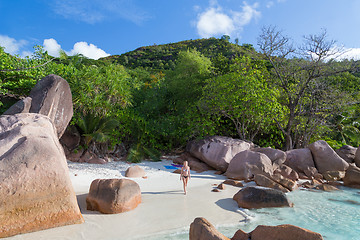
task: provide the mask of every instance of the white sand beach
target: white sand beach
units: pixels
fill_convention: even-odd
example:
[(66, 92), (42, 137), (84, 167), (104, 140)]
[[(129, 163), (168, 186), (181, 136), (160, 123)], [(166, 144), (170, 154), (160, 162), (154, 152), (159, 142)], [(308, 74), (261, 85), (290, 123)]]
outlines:
[(221, 183), (227, 177), (216, 175), (211, 171), (201, 173), (191, 172), (192, 177), (189, 182), (187, 195), (183, 195), (182, 183), (179, 179), (179, 175), (172, 173), (175, 169), (166, 169), (165, 166), (171, 165), (172, 161), (165, 159), (161, 162), (143, 162), (138, 164), (147, 172), (147, 179), (138, 178), (132, 179), (138, 183), (142, 192), (142, 203), (135, 209), (126, 213), (108, 215), (86, 210), (86, 204), (85, 200), (92, 180), (99, 178), (124, 178), (126, 169), (131, 165), (123, 162), (112, 162), (103, 165), (68, 162), (71, 178), (85, 222), (82, 224), (60, 227), (37, 232), (19, 235), (7, 239), (35, 239), (69, 239), (73, 240), (82, 239), (86, 240), (109, 239), (145, 239), (143, 237), (177, 231), (186, 231), (195, 217), (204, 217), (216, 226), (230, 224), (235, 224), (245, 220), (247, 215), (238, 208), (236, 202), (231, 199), (240, 188), (227, 185), (225, 189), (220, 192), (211, 192), (215, 184)]

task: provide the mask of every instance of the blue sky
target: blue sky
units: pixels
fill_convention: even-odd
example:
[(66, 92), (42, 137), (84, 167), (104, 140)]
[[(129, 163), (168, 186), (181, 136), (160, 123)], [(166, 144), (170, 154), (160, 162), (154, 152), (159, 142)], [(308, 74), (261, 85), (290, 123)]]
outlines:
[(240, 43), (250, 43), (256, 47), (257, 37), (263, 26), (274, 25), (283, 30), (285, 34), (291, 37), (300, 44), (303, 35), (320, 33), (321, 29), (326, 29), (330, 38), (336, 40), (338, 45), (342, 45), (349, 50), (348, 56), (360, 59), (360, 0), (354, 0), (211, 0), (64, 0), (0, 0), (0, 45), (4, 47), (7, 52), (24, 56), (31, 54), (33, 45), (43, 45), (48, 52), (55, 57), (61, 48), (70, 55), (80, 53), (90, 58), (97, 58), (109, 55), (121, 54), (143, 46), (168, 43), (191, 39), (214, 37), (220, 37), (224, 34), (231, 35), (231, 42), (238, 38)]

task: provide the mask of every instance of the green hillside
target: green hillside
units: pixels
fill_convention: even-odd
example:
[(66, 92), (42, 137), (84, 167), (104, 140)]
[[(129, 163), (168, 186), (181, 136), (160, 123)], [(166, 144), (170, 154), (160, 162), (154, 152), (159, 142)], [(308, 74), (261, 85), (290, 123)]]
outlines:
[(128, 68), (133, 68), (142, 67), (149, 70), (164, 70), (173, 69), (175, 66), (175, 62), (180, 51), (185, 51), (191, 49), (195, 49), (213, 62), (215, 62), (223, 58), (232, 59), (237, 56), (243, 55), (247, 53), (255, 53), (254, 48), (249, 44), (239, 45), (231, 43), (225, 39), (210, 38), (208, 39), (204, 39), (188, 40), (179, 42), (160, 45), (155, 45), (137, 48), (136, 50), (119, 55), (114, 55), (97, 60), (101, 62), (115, 63), (120, 64)]

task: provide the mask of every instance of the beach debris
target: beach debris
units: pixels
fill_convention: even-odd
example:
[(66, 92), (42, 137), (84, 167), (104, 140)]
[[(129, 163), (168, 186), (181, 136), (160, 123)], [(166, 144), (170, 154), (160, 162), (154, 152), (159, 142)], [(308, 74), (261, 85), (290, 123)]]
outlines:
[(352, 165), (350, 165), (348, 169), (346, 171), (345, 176), (343, 179), (344, 185), (349, 187), (360, 188), (360, 168)]
[(286, 188), (280, 184), (276, 182), (270, 178), (264, 175), (260, 174), (256, 174), (254, 179), (257, 185), (260, 186), (266, 187), (279, 190), (285, 193), (289, 192), (290, 190)]
[(248, 180), (252, 178), (256, 174), (264, 174), (269, 175), (273, 174), (273, 168), (271, 160), (264, 154), (258, 152), (254, 152), (250, 150), (245, 150), (235, 155), (235, 156), (231, 161), (225, 175), (229, 178), (237, 180)]
[(146, 175), (145, 171), (139, 166), (137, 165), (133, 166), (130, 166), (125, 172), (125, 177), (134, 178), (141, 178), (145, 176)]
[(0, 237), (7, 237), (22, 233), (32, 232), (50, 228), (79, 223), (83, 223), (84, 221), (79, 208), (76, 197), (70, 178), (69, 172), (65, 155), (61, 145), (58, 139), (58, 133), (55, 128), (52, 120), (48, 117), (40, 114), (30, 113), (20, 113), (15, 115), (4, 115), (0, 117), (0, 204), (1, 208), (0, 215)]
[(272, 226), (260, 225), (256, 227), (253, 231), (248, 234), (251, 240), (275, 240), (273, 239), (280, 240), (297, 240), (301, 239), (312, 240), (323, 240), (323, 237), (318, 233), (296, 226), (288, 224), (283, 224), (285, 225)]
[(338, 181), (343, 179), (345, 175), (345, 171), (328, 171), (322, 174), (324, 179), (328, 181)]
[(211, 192), (219, 192), (221, 191), (217, 188), (215, 188), (211, 190), (213, 191)]
[(191, 222), (189, 233), (189, 240), (231, 240), (225, 236), (218, 231), (211, 223), (204, 218), (200, 217), (197, 218), (196, 217), (192, 223)]
[[(311, 169), (311, 168), (315, 169), (317, 174), (317, 171), (315, 167), (312, 155), (310, 149), (306, 148), (301, 148), (303, 149), (296, 149), (287, 151), (286, 154), (287, 158), (284, 164), (288, 166), (292, 169), (296, 171), (298, 173), (300, 178), (304, 179), (304, 177), (300, 177), (302, 175), (308, 176), (307, 175), (305, 172), (307, 169)], [(314, 176), (310, 175), (309, 178)]]
[(335, 150), (336, 153), (343, 159), (350, 164), (350, 163), (354, 163), (355, 159), (355, 155), (357, 150), (357, 148), (347, 145), (345, 145), (340, 148)]
[(29, 97), (24, 99), (20, 100), (8, 109), (3, 115), (13, 115), (19, 113), (38, 113), (46, 116), (50, 118), (55, 126), (58, 139), (62, 136), (70, 121), (73, 115), (73, 111), (72, 96), (70, 88), (68, 82), (59, 76), (52, 74), (45, 77), (38, 82), (33, 88), (30, 93)]
[(290, 203), (286, 196), (282, 191), (274, 189), (261, 187), (245, 187), (240, 190), (233, 196), (233, 200), (237, 201), (238, 206), (242, 208), (246, 208), (250, 209), (257, 208), (282, 207), (292, 207), (294, 204)]
[(253, 144), (242, 140), (227, 137), (219, 136), (213, 136), (203, 139), (199, 140), (195, 140), (188, 143), (186, 147), (186, 151), (190, 153), (194, 157), (198, 159), (217, 170), (224, 172), (226, 171), (230, 161), (231, 161), (236, 154), (242, 151), (247, 150), (253, 147)]
[(242, 182), (236, 180), (230, 179), (228, 179), (224, 181), (223, 184), (231, 185), (237, 187), (242, 187), (244, 186)]
[(309, 145), (309, 148), (311, 151), (318, 171), (322, 174), (328, 171), (345, 171), (349, 166), (349, 164), (344, 160), (331, 148), (327, 142), (323, 140), (319, 140)]
[(91, 184), (90, 188), (89, 193), (86, 199), (87, 210), (96, 211), (107, 214), (113, 214), (125, 212), (135, 209), (141, 202), (141, 191), (139, 185), (135, 181), (127, 179), (95, 179)]
[(277, 149), (269, 148), (271, 147), (268, 147), (264, 148), (256, 148), (252, 150), (255, 152), (259, 152), (265, 154), (272, 162), (274, 169), (276, 169), (282, 165), (286, 160), (287, 157), (285, 152)]

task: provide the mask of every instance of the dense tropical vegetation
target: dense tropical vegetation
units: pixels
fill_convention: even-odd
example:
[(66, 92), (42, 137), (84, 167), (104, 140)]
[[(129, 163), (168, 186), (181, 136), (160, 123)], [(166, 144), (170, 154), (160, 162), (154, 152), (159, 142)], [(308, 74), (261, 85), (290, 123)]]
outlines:
[(96, 60), (92, 60), (80, 55), (67, 56), (63, 51), (58, 59), (51, 56), (37, 45), (33, 57), (22, 58), (5, 53), (0, 47), (0, 113), (2, 113), (17, 100), (28, 94), (37, 81), (49, 74), (57, 74), (68, 81), (72, 90), (74, 107), (74, 116), (71, 124), (76, 127), (83, 137), (83, 147), (98, 151), (97, 145), (104, 143), (111, 145), (122, 144), (129, 151), (129, 160), (136, 161), (144, 155), (156, 160), (160, 153), (183, 148), (189, 140), (211, 135), (224, 135), (251, 141), (259, 145), (288, 149), (302, 147), (320, 138), (325, 139), (334, 147), (348, 144), (356, 146), (360, 145), (359, 129), (360, 107), (359, 103), (360, 79), (357, 62), (348, 60), (336, 61), (331, 58), (333, 43), (326, 40), (326, 33), (308, 36), (300, 52), (291, 45), (288, 39), (272, 28), (266, 28), (259, 39), (259, 53), (249, 44), (238, 45), (230, 42), (228, 37), (192, 40), (169, 44), (143, 47), (124, 54)]

